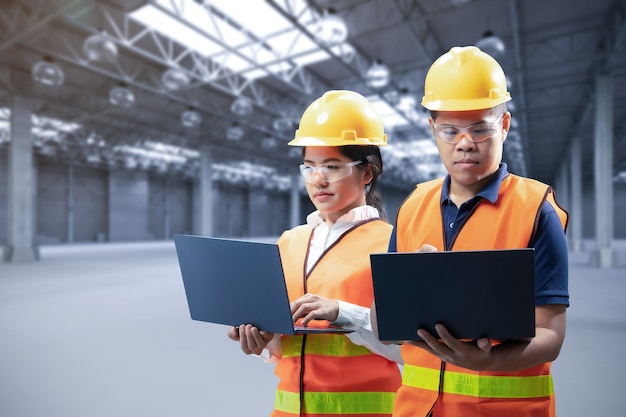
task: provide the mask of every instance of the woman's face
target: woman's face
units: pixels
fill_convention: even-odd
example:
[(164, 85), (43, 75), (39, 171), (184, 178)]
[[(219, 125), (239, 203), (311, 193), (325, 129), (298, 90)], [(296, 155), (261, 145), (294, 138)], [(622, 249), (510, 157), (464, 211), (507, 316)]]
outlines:
[(357, 166), (353, 166), (349, 175), (330, 182), (320, 172), (314, 169), (325, 166), (330, 170), (340, 168), (353, 161), (340, 153), (337, 147), (306, 147), (303, 164), (312, 168), (311, 179), (305, 183), (309, 197), (325, 221), (332, 224), (340, 217), (356, 207), (365, 205), (366, 201), (365, 194), (365, 187), (372, 180), (371, 169), (362, 169)]

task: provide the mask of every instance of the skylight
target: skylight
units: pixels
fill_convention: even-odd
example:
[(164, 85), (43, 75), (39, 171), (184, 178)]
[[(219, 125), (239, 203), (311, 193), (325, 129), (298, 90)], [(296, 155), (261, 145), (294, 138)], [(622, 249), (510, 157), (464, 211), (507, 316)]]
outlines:
[(385, 128), (388, 131), (398, 128), (405, 127), (411, 124), (423, 129), (428, 129), (428, 116), (424, 113), (420, 113), (416, 108), (416, 103), (413, 97), (408, 96), (401, 98), (394, 108), (390, 104), (377, 95), (372, 95), (367, 98), (377, 110), (383, 120)]
[[(251, 79), (268, 75), (268, 71), (275, 73), (285, 72), (297, 67), (331, 58), (329, 54), (301, 32), (288, 20), (270, 6), (257, 1), (254, 7), (242, 6), (241, 2), (229, 0), (212, 0), (209, 7), (192, 0), (157, 0), (138, 9), (130, 14), (131, 18), (154, 30), (159, 32), (227, 69)], [(339, 55), (353, 53), (353, 49), (346, 44), (332, 46), (332, 52)], [(317, 22), (311, 14), (300, 13), (300, 24), (309, 27)], [(289, 5), (295, 10), (309, 9), (304, 0), (292, 0)], [(172, 16), (178, 16), (188, 24), (184, 24)], [(226, 44), (227, 48), (222, 47), (219, 42)]]
[(445, 176), (447, 172), (438, 155), (438, 151), (432, 139), (416, 139), (408, 141), (397, 143), (390, 140), (389, 146), (381, 147), (381, 152), (386, 165), (404, 174), (413, 181), (422, 180)]
[(397, 127), (406, 126), (409, 122), (401, 115), (391, 106), (383, 100), (378, 96), (369, 96), (368, 99), (376, 109), (383, 120), (386, 131), (390, 131)]
[[(266, 76), (270, 73), (286, 73), (298, 67), (325, 60), (330, 58), (329, 54), (301, 32), (288, 20), (270, 6), (262, 3), (255, 3), (255, 7), (242, 7), (240, 2), (229, 0), (215, 0), (210, 2), (210, 8), (192, 0), (157, 0), (140, 8), (131, 14), (132, 18), (170, 38), (218, 64), (250, 79)], [(387, 130), (408, 125), (407, 116), (412, 119), (418, 118), (416, 112), (403, 110), (404, 116), (377, 96), (369, 97), (383, 118)], [(290, 4), (300, 17), (299, 23), (309, 28), (318, 22), (315, 15), (300, 12), (309, 8), (304, 0), (293, 0)], [(329, 47), (335, 55), (351, 54), (355, 52), (350, 45), (345, 43)], [(180, 16), (187, 24), (181, 22), (172, 16)], [(229, 47), (225, 48), (217, 44), (220, 40)]]
[[(446, 171), (438, 156), (438, 150), (433, 140), (429, 137), (425, 137), (422, 130), (416, 128), (413, 137), (407, 140), (399, 141), (394, 140), (392, 133), (389, 139), (389, 145), (381, 148), (385, 164), (407, 172), (414, 171), (422, 172), (423, 178), (432, 178), (445, 175)], [(415, 102), (405, 106), (401, 101), (398, 105), (407, 117), (403, 116), (392, 106), (378, 96), (368, 96), (368, 100), (372, 103), (382, 117), (386, 132), (391, 132), (395, 128), (400, 128), (409, 125), (408, 117), (417, 126), (428, 127), (427, 115), (421, 113), (415, 109)], [(416, 174), (413, 178), (418, 178)]]

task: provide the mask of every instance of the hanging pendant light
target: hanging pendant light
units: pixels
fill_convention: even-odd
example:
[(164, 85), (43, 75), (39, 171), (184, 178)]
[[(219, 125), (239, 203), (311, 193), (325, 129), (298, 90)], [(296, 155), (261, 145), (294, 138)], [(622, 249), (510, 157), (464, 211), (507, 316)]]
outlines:
[(132, 106), (135, 100), (134, 93), (127, 87), (125, 83), (119, 83), (121, 84), (110, 90), (109, 97), (110, 103), (116, 106), (127, 108)]
[(286, 131), (292, 127), (292, 123), (290, 119), (286, 117), (282, 117), (275, 119), (272, 124), (273, 129), (277, 131)]
[(347, 39), (348, 33), (347, 25), (342, 17), (336, 14), (335, 9), (329, 8), (323, 15), (316, 25), (313, 27), (312, 32), (314, 36), (317, 40), (325, 45), (330, 46), (343, 43)]
[(262, 147), (266, 149), (270, 149), (276, 147), (278, 143), (276, 139), (270, 136), (268, 136), (263, 139), (261, 143)]
[(98, 135), (93, 131), (92, 131), (85, 140), (85, 143), (90, 146), (91, 146), (95, 145), (98, 139)]
[(100, 32), (89, 36), (83, 43), (83, 50), (89, 61), (98, 61), (111, 63), (116, 61), (118, 57), (118, 50), (116, 45), (111, 38), (107, 36), (105, 32)]
[(377, 89), (383, 88), (388, 85), (390, 78), (390, 72), (387, 66), (384, 65), (380, 59), (375, 61), (373, 65), (368, 69), (365, 75), (367, 85), (372, 88)]
[(506, 47), (502, 39), (495, 35), (492, 30), (486, 30), (483, 34), (482, 38), (476, 42), (475, 46), (479, 48), (484, 52), (490, 55), (495, 58), (501, 57), (506, 51)]
[(228, 140), (233, 141), (239, 141), (243, 136), (244, 132), (242, 128), (236, 123), (232, 123), (234, 124), (228, 128), (226, 132), (226, 136)]
[(134, 169), (137, 167), (138, 163), (136, 159), (132, 156), (126, 156), (123, 161), (123, 164), (125, 168), (130, 169)]
[(389, 104), (394, 106), (398, 104), (400, 98), (400, 94), (397, 90), (393, 89), (393, 90), (386, 91), (382, 94), (384, 98)]
[(54, 63), (51, 57), (45, 56), (42, 61), (37, 62), (32, 68), (31, 75), (36, 82), (49, 86), (61, 86), (64, 82), (64, 73), (58, 65)]
[(202, 120), (200, 113), (195, 110), (191, 107), (184, 111), (181, 115), (181, 123), (183, 127), (189, 128), (193, 128), (199, 126)]
[(302, 157), (302, 147), (296, 147), (290, 146), (288, 152), (289, 157), (292, 158), (296, 158), (301, 159)]
[(245, 97), (239, 97), (232, 103), (231, 108), (232, 113), (238, 116), (243, 117), (250, 115), (253, 111), (253, 107), (251, 101)]
[(416, 97), (412, 93), (411, 95), (405, 87), (400, 96), (396, 107), (400, 110), (406, 113), (410, 113), (415, 111), (417, 103)]
[(161, 81), (164, 87), (169, 90), (177, 90), (182, 88), (188, 86), (190, 82), (190, 78), (185, 72), (180, 69), (176, 68), (170, 68), (162, 74)]

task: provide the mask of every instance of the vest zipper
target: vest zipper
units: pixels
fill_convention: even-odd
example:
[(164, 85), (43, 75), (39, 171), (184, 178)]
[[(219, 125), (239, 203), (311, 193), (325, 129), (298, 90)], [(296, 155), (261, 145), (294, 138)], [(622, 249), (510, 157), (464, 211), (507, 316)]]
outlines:
[(434, 417), (434, 409), (443, 391), (443, 387), (445, 368), (446, 362), (442, 361), (441, 360), (440, 371), (439, 381), (437, 395), (430, 409), (426, 415), (425, 417)]
[(301, 364), (300, 365), (299, 398), (299, 416), (302, 417), (304, 412), (304, 383), (305, 359), (305, 355), (306, 333), (302, 337), (302, 342), (300, 360)]

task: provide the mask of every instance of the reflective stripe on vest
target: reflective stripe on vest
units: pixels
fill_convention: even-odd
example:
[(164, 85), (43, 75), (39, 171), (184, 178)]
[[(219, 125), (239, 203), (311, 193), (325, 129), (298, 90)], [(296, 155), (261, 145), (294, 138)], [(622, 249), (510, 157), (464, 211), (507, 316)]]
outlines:
[[(342, 335), (319, 335), (309, 334), (307, 337), (305, 352), (307, 354), (341, 357), (351, 357), (367, 355), (373, 354), (365, 347), (353, 344), (348, 338)], [(282, 357), (297, 357), (301, 355), (303, 337), (299, 336), (285, 336), (282, 341)]]
[[(337, 415), (362, 414), (391, 414), (393, 410), (393, 406), (395, 398), (395, 393), (391, 392), (335, 392), (331, 393), (317, 392), (304, 392), (304, 412), (311, 414), (333, 414)], [(300, 397), (298, 393), (277, 390), (275, 404), (275, 409), (286, 413), (299, 414), (300, 408)]]
[[(443, 392), (453, 394), (485, 398), (526, 398), (547, 397), (553, 394), (553, 385), (551, 375), (524, 376), (490, 376), (444, 371)], [(440, 375), (440, 370), (404, 364), (403, 384), (412, 387), (432, 391), (438, 391)]]

